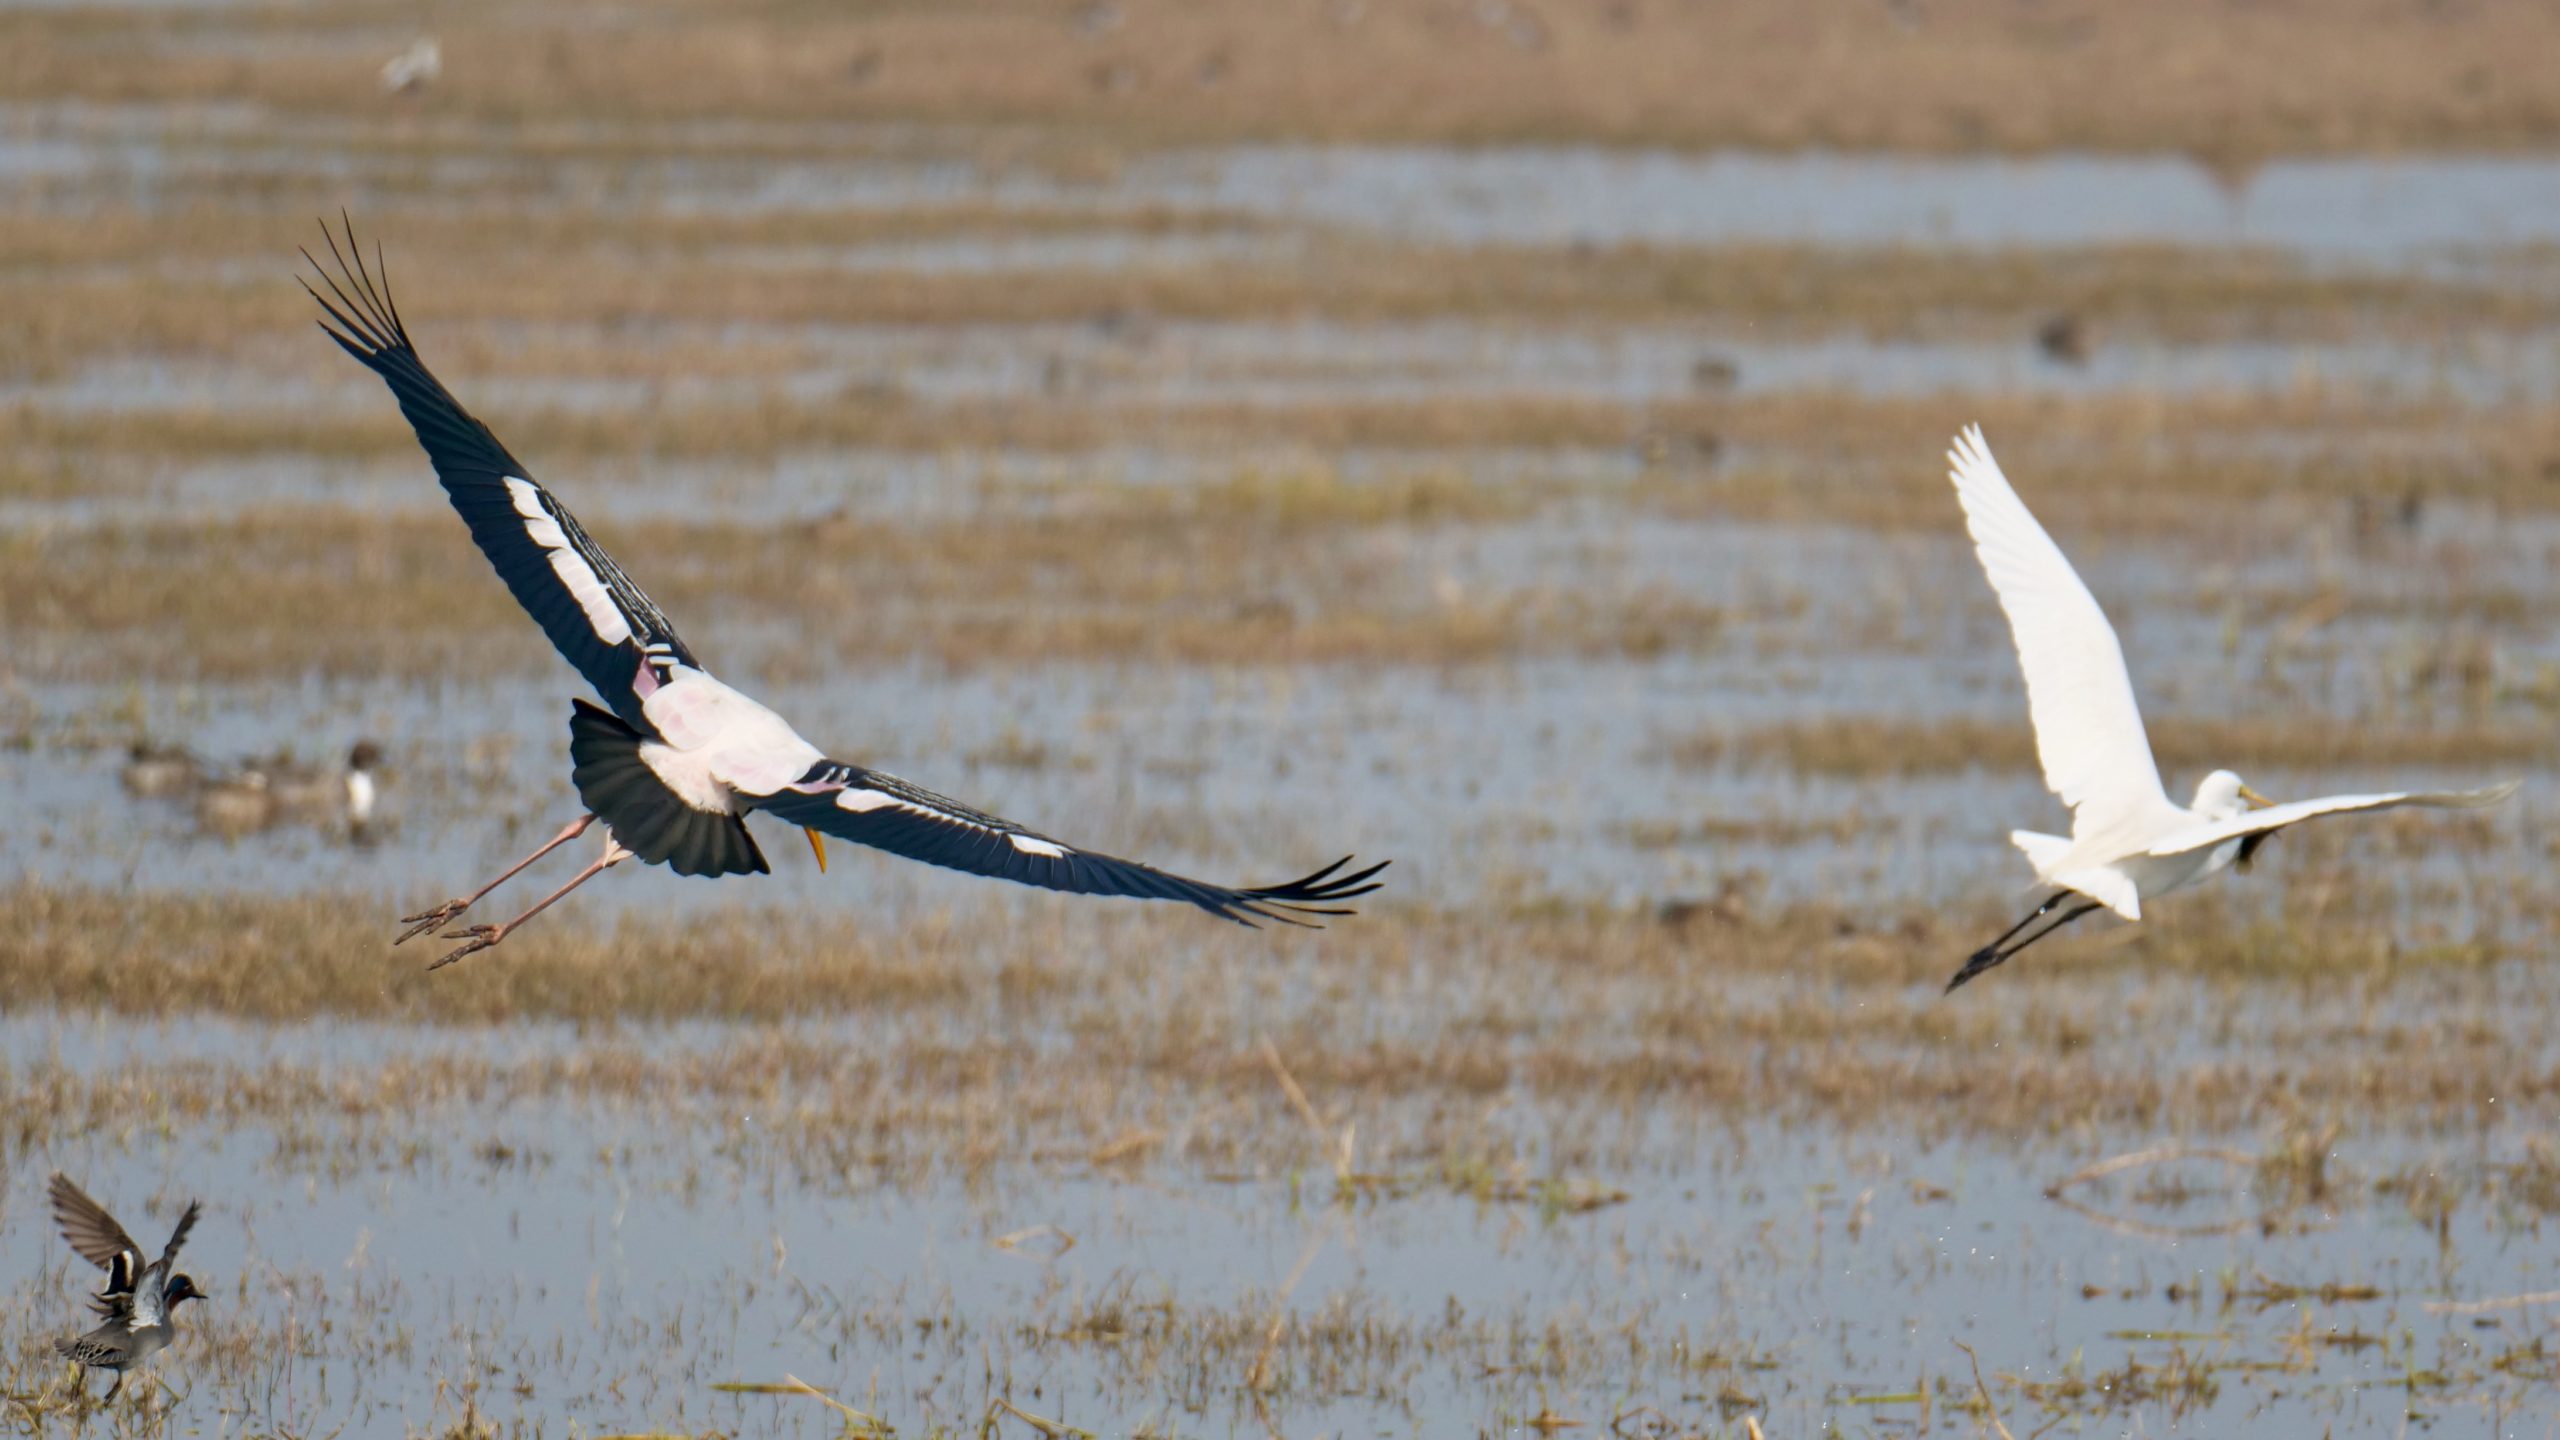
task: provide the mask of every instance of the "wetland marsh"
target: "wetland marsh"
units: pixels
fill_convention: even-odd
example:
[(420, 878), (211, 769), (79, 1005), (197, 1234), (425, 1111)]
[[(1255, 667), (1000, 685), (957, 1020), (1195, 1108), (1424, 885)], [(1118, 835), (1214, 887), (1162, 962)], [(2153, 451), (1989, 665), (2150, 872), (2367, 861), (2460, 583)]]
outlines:
[[(0, 1344), (0, 1418), (38, 1434), (1381, 1435), (2560, 1434), (2560, 887), (2551, 882), (2560, 641), (2560, 197), (2545, 16), (2236, 20), (2228, 61), (2163, 38), (2190, 0), (2131, 18), (1878, 6), (1872, 30), (1746, 3), (1719, 32), (1653, 5), (1173, 7), (1128, 2), (836, 16), (647, 4), (598, 32), (471, 3), (440, 12), (447, 78), (410, 97), (373, 88), (410, 18), (370, 6), (0, 7)], [(626, 866), (496, 953), (427, 975), (391, 921), (480, 877), (575, 813), (563, 759), (573, 679), (486, 571), (377, 384), (314, 332), (293, 251), (344, 205), (381, 246), (421, 351), (671, 612), (713, 670), (755, 688), (823, 746), (1105, 849), (1212, 876), (1277, 880), (1349, 850), (1398, 862), (1360, 917), (1304, 934), (1030, 893), (839, 848), (832, 874), (768, 835), (775, 875), (713, 885)], [(1937, 990), (2024, 893), (2010, 825), (2051, 821), (2009, 641), (1938, 458), (1973, 419), (2116, 618), (2172, 791), (2229, 762), (2270, 793), (2527, 780), (2506, 808), (2286, 833), (2250, 873), (2052, 941), (1949, 1000)], [(85, 1282), (38, 1205), (59, 1168), (144, 1230), (204, 1197), (189, 1264), (211, 1297), (154, 1369), (184, 1400), (83, 1411), (52, 1352)], [(117, 782), (135, 740), (321, 760), (368, 736), (385, 747), (385, 821), (363, 846), (311, 825), (224, 839)], [(2208, 82), (2274, 52), (2290, 60), (2256, 101)], [(1870, 68), (1881, 36), (1967, 65)], [(1990, 116), (1954, 76), (2035, 82)]]

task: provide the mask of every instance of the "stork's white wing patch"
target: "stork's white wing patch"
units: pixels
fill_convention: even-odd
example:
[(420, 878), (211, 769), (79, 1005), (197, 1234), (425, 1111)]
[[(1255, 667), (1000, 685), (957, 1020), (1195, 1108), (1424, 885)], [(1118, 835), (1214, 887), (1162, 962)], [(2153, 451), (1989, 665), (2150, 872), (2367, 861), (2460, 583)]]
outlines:
[(542, 492), (527, 480), (506, 476), (505, 483), (516, 512), (524, 519), (527, 538), (545, 551), (556, 576), (578, 604), (598, 639), (606, 645), (620, 645), (633, 637), (628, 620), (585, 558), (571, 545), (561, 526), (544, 505)]
[(839, 809), (855, 813), (866, 813), (887, 808), (896, 808), (989, 835), (1002, 835), (1018, 853), (1061, 859), (1070, 851), (1055, 842), (991, 825), (979, 819), (882, 791), (863, 787), (848, 787), (838, 792), (834, 802)]
[(632, 638), (628, 622), (585, 560), (572, 549), (556, 549), (549, 553), (550, 563), (559, 579), (577, 601), (600, 641), (608, 645), (618, 645)]
[(867, 788), (853, 787), (839, 791), (835, 802), (838, 808), (855, 813), (865, 813), (886, 808), (902, 809), (939, 820), (983, 830), (987, 827), (948, 812), (882, 791)]

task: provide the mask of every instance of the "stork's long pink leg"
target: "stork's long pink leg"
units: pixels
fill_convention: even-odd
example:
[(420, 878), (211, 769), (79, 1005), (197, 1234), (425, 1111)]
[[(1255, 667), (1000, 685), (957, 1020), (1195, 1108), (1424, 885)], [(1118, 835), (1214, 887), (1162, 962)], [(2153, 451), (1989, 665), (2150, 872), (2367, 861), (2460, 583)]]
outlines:
[(466, 939), (466, 943), (429, 966), (430, 970), (451, 964), (468, 955), (494, 947), (516, 929), (582, 884), (632, 856), (633, 852), (624, 847), (608, 831), (604, 851), (601, 856), (578, 874), (516, 917), (497, 925), (479, 925), (443, 935), (443, 939)]
[(408, 927), (394, 941), (395, 946), (440, 927), (456, 918), (478, 901), (557, 848), (581, 835), (597, 821), (591, 812), (572, 822), (538, 848), (469, 896), (450, 900), (428, 911), (402, 917), (402, 923)]

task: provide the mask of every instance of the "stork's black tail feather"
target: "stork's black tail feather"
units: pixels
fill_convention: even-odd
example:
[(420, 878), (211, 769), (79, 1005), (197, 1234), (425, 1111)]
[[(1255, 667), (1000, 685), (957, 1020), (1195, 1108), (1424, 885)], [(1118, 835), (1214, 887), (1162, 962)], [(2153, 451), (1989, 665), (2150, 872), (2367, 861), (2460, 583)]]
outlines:
[(573, 702), (571, 749), (574, 783), (585, 805), (606, 823), (616, 841), (646, 863), (665, 863), (678, 874), (705, 876), (769, 872), (770, 867), (739, 815), (704, 812), (686, 803), (655, 774), (638, 753), (644, 736), (607, 711), (580, 700)]

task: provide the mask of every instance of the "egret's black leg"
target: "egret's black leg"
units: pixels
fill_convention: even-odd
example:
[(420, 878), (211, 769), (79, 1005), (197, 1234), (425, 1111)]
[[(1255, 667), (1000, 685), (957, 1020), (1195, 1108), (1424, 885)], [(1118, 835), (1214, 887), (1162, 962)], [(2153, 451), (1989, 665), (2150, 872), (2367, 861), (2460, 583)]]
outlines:
[(98, 1403), (102, 1406), (112, 1403), (125, 1380), (125, 1374), (121, 1369), (114, 1372), (115, 1378), (109, 1390), (100, 1399)]
[[(1984, 971), (1997, 966), (2034, 943), (2101, 907), (2097, 902), (2079, 898), (2076, 892), (2058, 891), (1992, 942), (1974, 953), (1941, 993), (1950, 993)], [(2007, 943), (2034, 922), (2068, 901), (2079, 899), (2079, 903), (2049, 924), (2013, 944)]]
[(402, 917), (402, 923), (409, 927), (394, 940), (395, 945), (437, 929), (456, 918), (475, 903), (555, 849), (584, 833), (598, 819), (591, 812), (572, 822), (541, 846), (468, 897), (457, 897), (427, 911)]
[(2071, 898), (2075, 892), (2065, 889), (2055, 891), (2018, 922), (2014, 924), (1983, 948), (1978, 954), (1996, 950), (2036, 920), (2049, 913)]

